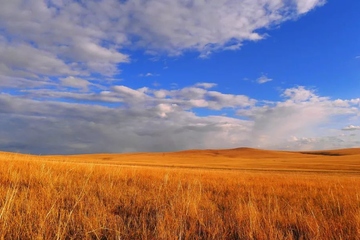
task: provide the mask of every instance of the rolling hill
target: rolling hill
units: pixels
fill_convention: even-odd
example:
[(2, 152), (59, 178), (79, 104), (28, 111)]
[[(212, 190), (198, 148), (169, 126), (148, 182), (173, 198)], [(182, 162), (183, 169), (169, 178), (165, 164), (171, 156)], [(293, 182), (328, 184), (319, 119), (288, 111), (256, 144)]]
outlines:
[(41, 156), (4, 152), (0, 152), (0, 159), (9, 158), (16, 160), (32, 159), (42, 161), (50, 161), (69, 162), (82, 164), (86, 163), (91, 164), (99, 164), (119, 166), (137, 166), (160, 167), (171, 167), (194, 168), (214, 169), (272, 171), (314, 171), (360, 173), (360, 148), (340, 149), (334, 150), (312, 151), (297, 152), (268, 150), (249, 148), (237, 148), (233, 149), (188, 150), (175, 152), (151, 153), (131, 153), (115, 154), (103, 153), (91, 154), (69, 155), (55, 155)]

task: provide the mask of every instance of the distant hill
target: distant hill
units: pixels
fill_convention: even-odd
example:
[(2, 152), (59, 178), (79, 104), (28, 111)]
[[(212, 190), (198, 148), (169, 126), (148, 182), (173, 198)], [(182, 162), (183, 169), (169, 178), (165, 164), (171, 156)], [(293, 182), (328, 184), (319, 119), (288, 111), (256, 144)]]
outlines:
[(68, 155), (53, 155), (41, 156), (4, 152), (0, 152), (0, 160), (28, 161), (65, 162), (69, 162), (79, 164), (89, 164), (119, 166), (146, 167), (170, 167), (174, 168), (178, 167), (185, 168), (208, 169), (246, 170), (267, 171), (307, 171), (360, 173), (360, 148), (314, 151), (293, 152), (289, 151), (278, 151), (248, 148), (236, 148), (232, 149), (184, 150), (186, 151), (155, 153), (102, 153), (90, 154)]
[[(103, 156), (161, 156), (181, 156), (185, 157), (192, 156), (220, 156), (234, 158), (238, 157), (241, 158), (266, 158), (289, 157), (297, 157), (304, 158), (304, 155), (325, 156), (339, 156), (360, 155), (360, 148), (352, 148), (342, 149), (326, 150), (304, 151), (292, 151), (270, 150), (261, 149), (245, 147), (238, 147), (240, 148), (226, 149), (197, 149), (185, 150), (173, 152), (144, 152), (122, 153), (101, 153), (85, 154), (63, 155), (44, 155), (44, 157), (90, 157), (92, 156), (96, 158)], [(24, 154), (20, 153), (8, 152), (0, 152), (0, 156), (8, 155), (29, 156), (40, 156), (38, 155)]]

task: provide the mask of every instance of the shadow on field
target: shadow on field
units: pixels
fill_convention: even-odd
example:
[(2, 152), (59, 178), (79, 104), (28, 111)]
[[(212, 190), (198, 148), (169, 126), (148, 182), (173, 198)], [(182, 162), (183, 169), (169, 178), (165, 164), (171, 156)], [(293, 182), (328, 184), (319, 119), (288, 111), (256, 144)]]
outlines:
[(302, 154), (314, 155), (329, 156), (345, 156), (345, 154), (336, 153), (328, 152), (299, 152)]

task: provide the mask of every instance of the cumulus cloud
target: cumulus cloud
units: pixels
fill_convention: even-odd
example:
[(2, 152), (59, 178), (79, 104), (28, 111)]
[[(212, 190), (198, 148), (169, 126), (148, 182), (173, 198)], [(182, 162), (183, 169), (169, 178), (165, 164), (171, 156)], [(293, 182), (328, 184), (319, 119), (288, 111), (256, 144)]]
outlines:
[[(201, 56), (209, 56), (214, 52), (224, 50), (238, 50), (245, 41), (257, 41), (266, 37), (260, 32), (299, 17), (326, 2), (322, 0), (219, 0), (197, 1), (167, 0), (134, 0), (128, 1), (110, 0), (68, 1), (56, 0), (16, 0), (1, 2), (0, 15), (0, 87), (12, 90), (0, 93), (0, 150), (40, 153), (116, 152), (135, 151), (166, 151), (190, 148), (216, 148), (246, 146), (263, 147), (286, 146), (293, 147), (300, 143), (304, 145), (304, 141), (288, 141), (289, 136), (295, 136), (300, 139), (319, 137), (314, 127), (326, 123), (339, 116), (352, 116), (355, 122), (359, 116), (360, 99), (332, 99), (319, 96), (313, 90), (302, 87), (287, 89), (282, 93), (283, 100), (276, 102), (262, 102), (245, 95), (217, 91), (215, 83), (202, 82), (183, 88), (173, 87), (169, 89), (133, 88), (114, 82), (112, 78), (121, 72), (122, 64), (131, 64), (133, 51), (158, 56), (176, 56), (188, 51), (195, 51)], [(199, 109), (214, 112), (226, 109), (228, 116), (202, 116), (195, 114)], [(262, 83), (270, 81), (265, 75), (256, 80)], [(143, 73), (144, 77), (157, 76), (154, 72)], [(359, 140), (356, 134), (350, 144)], [(75, 88), (79, 91), (68, 91)]]
[(299, 14), (303, 14), (309, 11), (315, 7), (317, 6), (321, 6), (321, 5), (325, 4), (326, 0), (297, 0), (297, 10)]
[(321, 100), (313, 91), (309, 89), (304, 89), (306, 88), (302, 86), (298, 86), (300, 87), (286, 89), (283, 93), (283, 96), (289, 99), (290, 101), (299, 102), (307, 101), (311, 100), (316, 101)]
[(360, 143), (359, 138), (359, 136), (353, 137), (346, 136), (342, 135), (337, 135), (333, 136), (325, 136), (308, 138), (304, 137), (299, 138), (295, 137), (294, 137), (288, 141), (288, 147), (291, 147), (301, 151), (301, 150), (326, 149), (336, 149), (345, 148), (358, 147)]
[(195, 84), (195, 87), (198, 87), (208, 89), (212, 88), (218, 85), (215, 83), (211, 83), (201, 82), (203, 83), (199, 83)]
[[(98, 93), (75, 93), (50, 90), (29, 90), (15, 96), (4, 93), (0, 94), (0, 120), (1, 150), (37, 153), (125, 152), (132, 151), (171, 151), (192, 148), (227, 148), (243, 146), (292, 150), (297, 149), (303, 150), (357, 146), (360, 141), (360, 134), (354, 131), (349, 135), (338, 126), (340, 118), (342, 124), (349, 120), (358, 122), (360, 107), (358, 99), (341, 99), (348, 104), (338, 104), (339, 100), (319, 96), (312, 90), (301, 86), (283, 90), (283, 100), (274, 102), (268, 101), (260, 102), (245, 96), (213, 91), (195, 86), (175, 90), (142, 88), (135, 89), (120, 85)], [(230, 116), (198, 115), (196, 109), (212, 110), (230, 109)], [(57, 100), (65, 98), (76, 101), (61, 102)], [(350, 125), (346, 128), (356, 129), (356, 126)]]
[(140, 77), (154, 77), (159, 76), (159, 74), (153, 73), (147, 72), (149, 73), (143, 74), (139, 74)]
[[(162, 151), (177, 150), (189, 148), (225, 147), (237, 145), (236, 135), (240, 136), (247, 123), (246, 121), (224, 117), (198, 117), (193, 113), (179, 109), (173, 104), (162, 103), (146, 108), (139, 109), (135, 107), (114, 109), (109, 107), (55, 102), (42, 102), (29, 99), (24, 99), (2, 94), (0, 98), (0, 103), (3, 107), (0, 111), (0, 119), (2, 140), (0, 142), (0, 146), (2, 150), (36, 153), (70, 153), (93, 152), (117, 152), (140, 151)], [(212, 138), (216, 135), (217, 139)]]
[[(249, 119), (253, 120), (254, 126), (251, 137), (254, 144), (260, 147), (266, 147), (287, 146), (295, 148), (296, 144), (291, 146), (287, 139), (291, 136), (295, 136), (299, 139), (304, 138), (308, 139), (312, 137), (318, 137), (318, 135), (325, 134), (323, 129), (328, 129), (338, 116), (357, 116), (359, 112), (359, 107), (355, 104), (353, 100), (342, 100), (345, 104), (339, 104), (339, 99), (335, 100), (325, 97), (318, 96), (314, 90), (308, 89), (302, 86), (294, 88), (285, 89), (282, 95), (285, 100), (277, 102), (265, 102), (262, 106), (258, 106), (248, 109), (242, 109), (238, 111), (239, 115), (248, 117)], [(317, 145), (312, 146), (316, 147)]]
[(39, 75), (55, 75), (77, 74), (81, 73), (72, 69), (60, 59), (54, 53), (36, 48), (35, 48), (29, 44), (22, 43), (18, 43), (14, 44), (6, 41), (0, 41), (0, 69), (2, 75), (18, 77), (36, 78)]
[(240, 95), (226, 94), (215, 91), (209, 91), (206, 95), (206, 99), (207, 99), (209, 103), (209, 107), (213, 109), (220, 109), (226, 107), (248, 107), (254, 105), (256, 101), (255, 100), (243, 95)]
[(65, 78), (60, 78), (61, 84), (61, 85), (71, 87), (87, 90), (88, 86), (89, 86), (90, 82), (86, 80), (81, 78), (77, 78), (72, 76), (69, 76)]
[(274, 79), (269, 78), (265, 75), (263, 75), (257, 79), (256, 82), (260, 84), (264, 84), (264, 83), (272, 81)]
[(257, 30), (274, 26), (284, 21), (295, 18), (323, 4), (324, 0), (293, 0), (289, 1), (271, 0), (215, 0), (205, 1), (133, 0), (129, 1), (107, 0), (93, 1), (18, 0), (14, 1), (3, 1), (0, 11), (0, 27), (2, 34), (0, 41), (0, 74), (5, 76), (18, 77), (39, 78), (43, 76), (59, 76), (64, 77), (71, 76), (84, 78), (92, 73), (98, 73), (105, 76), (111, 76), (119, 72), (118, 64), (130, 62), (129, 49), (141, 49), (145, 52), (153, 54), (160, 54), (177, 55), (189, 50), (197, 51), (202, 55), (207, 55), (216, 50), (235, 50), (240, 48), (243, 41), (256, 41), (264, 38)]
[(349, 125), (349, 126), (342, 128), (342, 130), (347, 131), (349, 131), (360, 130), (360, 126)]

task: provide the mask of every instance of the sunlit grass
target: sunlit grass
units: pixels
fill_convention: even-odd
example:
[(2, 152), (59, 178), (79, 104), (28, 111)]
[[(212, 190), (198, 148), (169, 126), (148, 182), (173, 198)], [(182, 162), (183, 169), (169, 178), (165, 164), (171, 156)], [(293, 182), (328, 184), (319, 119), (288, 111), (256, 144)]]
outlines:
[(34, 156), (19, 156), (0, 159), (0, 239), (357, 239), (360, 234), (360, 177), (355, 174), (330, 174), (291, 172), (286, 173), (192, 169), (112, 166), (91, 163), (91, 159), (85, 164), (44, 161)]

